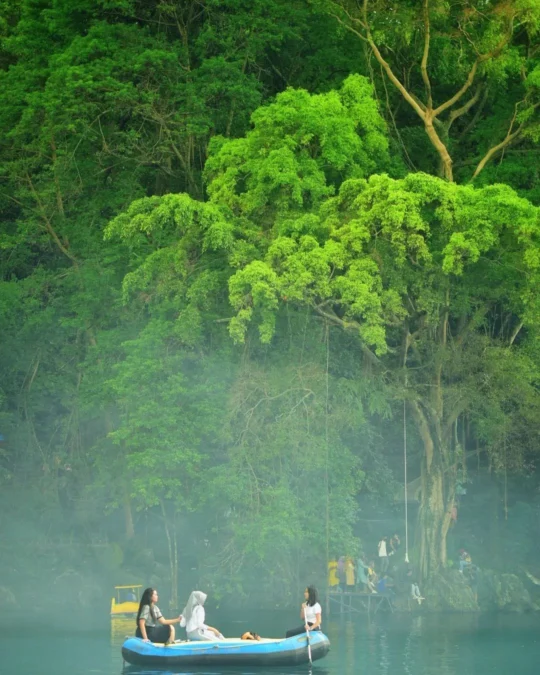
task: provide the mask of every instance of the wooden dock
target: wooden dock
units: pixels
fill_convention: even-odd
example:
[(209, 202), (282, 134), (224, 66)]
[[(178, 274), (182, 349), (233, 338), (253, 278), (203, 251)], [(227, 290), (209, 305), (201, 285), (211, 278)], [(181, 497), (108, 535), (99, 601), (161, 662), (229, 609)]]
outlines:
[(340, 614), (367, 613), (374, 616), (380, 610), (394, 612), (394, 608), (391, 597), (386, 594), (380, 594), (352, 591), (337, 591), (328, 589), (326, 593), (326, 616), (336, 611)]

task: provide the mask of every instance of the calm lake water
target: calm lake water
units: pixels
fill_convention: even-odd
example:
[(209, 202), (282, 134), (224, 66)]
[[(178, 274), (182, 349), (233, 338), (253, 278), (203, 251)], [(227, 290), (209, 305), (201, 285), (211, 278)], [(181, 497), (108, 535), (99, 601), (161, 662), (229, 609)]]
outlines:
[[(331, 641), (331, 653), (313, 665), (313, 675), (337, 675), (358, 673), (374, 675), (537, 675), (540, 671), (540, 617), (532, 615), (424, 615), (380, 615), (369, 621), (364, 615), (348, 620), (337, 617), (326, 620), (324, 628)], [(76, 617), (68, 613), (55, 619), (56, 627), (45, 621), (37, 624), (32, 620), (5, 627), (0, 631), (0, 675), (121, 675), (123, 668), (120, 647), (126, 634), (132, 632), (133, 622), (123, 620), (113, 623), (104, 618)], [(294, 613), (276, 613), (237, 617), (221, 615), (217, 612), (208, 619), (230, 637), (251, 629), (273, 638), (282, 635), (285, 629), (296, 623)], [(308, 671), (307, 666), (302, 668), (244, 669), (205, 668), (197, 673), (237, 675), (256, 672), (260, 675), (297, 675)], [(147, 675), (151, 670), (130, 668), (125, 674)], [(179, 668), (173, 672), (193, 672), (193, 668), (183, 670)]]

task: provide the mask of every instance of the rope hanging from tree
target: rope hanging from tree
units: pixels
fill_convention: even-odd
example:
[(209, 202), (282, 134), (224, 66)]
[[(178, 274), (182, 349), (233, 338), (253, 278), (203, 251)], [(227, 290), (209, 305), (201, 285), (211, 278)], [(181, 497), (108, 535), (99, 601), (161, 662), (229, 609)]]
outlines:
[(329, 486), (329, 478), (328, 474), (329, 468), (329, 435), (328, 428), (329, 406), (329, 358), (330, 354), (329, 349), (329, 327), (328, 322), (325, 322), (326, 352), (326, 367), (325, 382), (326, 390), (325, 413), (325, 444), (326, 448), (325, 469), (326, 508), (326, 548), (327, 568), (329, 561), (329, 544), (330, 522)]
[(404, 399), (403, 406), (403, 438), (404, 448), (403, 446), (404, 454), (404, 495), (405, 529), (405, 562), (409, 564), (408, 547), (408, 503), (407, 470), (407, 440), (406, 417), (406, 402)]

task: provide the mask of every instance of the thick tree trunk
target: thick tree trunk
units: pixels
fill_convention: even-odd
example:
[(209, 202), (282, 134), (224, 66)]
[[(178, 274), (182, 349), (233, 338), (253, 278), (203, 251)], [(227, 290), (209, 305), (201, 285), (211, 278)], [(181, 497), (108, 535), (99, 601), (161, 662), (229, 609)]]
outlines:
[(426, 116), (424, 122), (427, 135), (439, 155), (441, 175), (450, 182), (453, 182), (453, 170), (452, 165), (453, 163), (447, 147), (435, 129), (433, 122), (433, 118), (426, 112)]
[(446, 541), (451, 521), (451, 511), (455, 496), (455, 472), (449, 447), (443, 446), (442, 420), (435, 416), (432, 408), (429, 418), (417, 401), (413, 402), (411, 407), (424, 447), (424, 454), (421, 470), (421, 498), (419, 514), (420, 562), (420, 573), (423, 580), (446, 565), (447, 559)]
[(433, 467), (428, 473), (426, 466), (422, 472), (422, 489), (419, 519), (421, 550), (420, 561), (420, 574), (424, 579), (435, 573), (441, 568), (446, 566), (447, 558), (447, 549), (446, 542), (451, 520), (451, 506), (453, 502), (454, 486), (450, 485), (441, 466)]

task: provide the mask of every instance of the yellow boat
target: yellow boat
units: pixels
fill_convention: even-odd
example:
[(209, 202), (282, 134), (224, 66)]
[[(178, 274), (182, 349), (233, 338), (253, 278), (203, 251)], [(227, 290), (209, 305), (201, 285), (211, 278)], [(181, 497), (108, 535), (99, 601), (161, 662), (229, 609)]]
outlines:
[(139, 606), (141, 585), (125, 585), (123, 586), (115, 586), (115, 595), (111, 601), (111, 610), (110, 614), (112, 618), (117, 617), (131, 617), (135, 618), (137, 614)]

